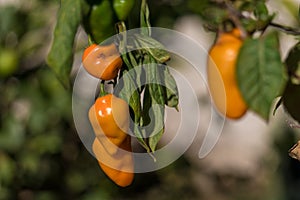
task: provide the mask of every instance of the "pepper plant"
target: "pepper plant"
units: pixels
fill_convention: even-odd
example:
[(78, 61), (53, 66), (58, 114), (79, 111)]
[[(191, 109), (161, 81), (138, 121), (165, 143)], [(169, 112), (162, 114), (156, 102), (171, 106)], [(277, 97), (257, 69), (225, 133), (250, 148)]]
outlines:
[[(179, 98), (178, 90), (174, 79), (166, 67), (157, 67), (166, 63), (172, 58), (161, 43), (151, 37), (151, 28), (150, 14), (152, 2), (147, 4), (146, 0), (138, 1), (129, 0), (125, 1), (115, 0), (61, 0), (61, 6), (59, 10), (57, 22), (54, 32), (54, 39), (46, 63), (53, 69), (61, 83), (68, 89), (72, 86), (70, 75), (73, 59), (74, 41), (79, 26), (83, 27), (89, 38), (89, 44), (99, 44), (109, 37), (118, 34), (118, 38), (115, 42), (121, 55), (122, 63), (117, 76), (113, 80), (103, 81), (99, 84), (122, 84), (122, 90), (115, 91), (115, 95), (127, 102), (133, 123), (131, 125), (132, 131), (139, 142), (148, 153), (155, 152), (159, 141), (164, 131), (164, 109), (166, 105), (177, 109)], [(206, 30), (216, 33), (218, 39), (223, 34), (227, 34), (238, 28), (240, 34), (237, 39), (242, 43), (236, 50), (237, 56), (231, 64), (230, 78), (239, 92), (247, 110), (255, 113), (267, 122), (281, 105), (298, 123), (300, 120), (299, 99), (300, 77), (300, 53), (299, 42), (292, 47), (287, 57), (283, 58), (280, 51), (279, 34), (286, 34), (294, 36), (298, 41), (300, 32), (299, 26), (291, 27), (281, 24), (275, 23), (276, 13), (270, 13), (266, 0), (188, 0), (169, 8), (169, 14), (177, 17), (181, 13), (193, 13), (201, 17)], [(142, 28), (140, 34), (133, 37), (127, 37), (126, 31), (132, 28)], [(147, 79), (154, 80), (154, 84), (143, 85), (139, 82), (141, 75), (145, 75)], [(146, 66), (143, 71), (136, 70), (133, 74), (128, 72), (140, 65)], [(143, 128), (149, 124), (151, 119), (155, 121), (155, 126), (150, 129)], [(159, 104), (159, 108), (154, 111), (150, 109), (155, 104)], [(300, 23), (299, 14), (296, 13), (297, 23)], [(220, 63), (225, 63), (229, 57), (225, 57)], [(227, 66), (221, 66), (217, 64), (219, 69)], [(273, 108), (275, 100), (277, 102), (274, 110)], [(223, 74), (222, 80), (228, 76)], [(219, 43), (216, 42), (212, 48)], [(150, 115), (155, 118), (150, 119)]]

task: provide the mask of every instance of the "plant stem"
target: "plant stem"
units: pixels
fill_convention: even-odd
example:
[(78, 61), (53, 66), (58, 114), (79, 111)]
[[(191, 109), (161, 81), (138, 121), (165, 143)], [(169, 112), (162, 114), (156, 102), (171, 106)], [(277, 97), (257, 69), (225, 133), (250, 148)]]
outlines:
[(288, 34), (296, 35), (300, 35), (300, 30), (298, 29), (297, 29), (290, 27), (279, 24), (272, 22), (270, 22), (269, 25), (276, 28), (281, 30)]
[(106, 93), (105, 88), (104, 82), (106, 81), (102, 80), (100, 84), (100, 88), (99, 97), (101, 97), (107, 95), (107, 91)]
[(227, 0), (224, 1), (224, 2), (229, 13), (230, 13), (230, 17), (233, 22), (237, 28), (241, 31), (241, 36), (242, 38), (246, 38), (247, 36), (247, 32), (244, 28), (240, 20), (240, 13), (233, 7), (232, 3)]

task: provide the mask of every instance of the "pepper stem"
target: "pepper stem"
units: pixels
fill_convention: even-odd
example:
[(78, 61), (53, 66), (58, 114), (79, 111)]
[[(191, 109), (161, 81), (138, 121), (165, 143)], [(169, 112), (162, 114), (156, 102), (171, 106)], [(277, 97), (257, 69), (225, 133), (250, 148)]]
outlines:
[(94, 42), (91, 36), (92, 35), (88, 35), (88, 45), (90, 45), (94, 44)]
[(100, 97), (104, 96), (108, 94), (105, 90), (105, 86), (104, 82), (106, 81), (102, 80), (100, 84), (100, 88), (99, 97)]

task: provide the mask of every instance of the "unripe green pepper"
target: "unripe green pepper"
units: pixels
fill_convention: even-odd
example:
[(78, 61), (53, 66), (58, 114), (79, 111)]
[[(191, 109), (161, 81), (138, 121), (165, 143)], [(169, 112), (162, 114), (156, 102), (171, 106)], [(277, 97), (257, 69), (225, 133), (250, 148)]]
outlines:
[(89, 33), (91, 34), (92, 38), (96, 43), (100, 43), (104, 40), (110, 37), (115, 34), (114, 23), (114, 16), (110, 1), (108, 0), (103, 0), (100, 4), (96, 4), (92, 6), (92, 7), (88, 21)]
[(133, 0), (114, 0), (113, 3), (113, 7), (119, 20), (123, 21), (126, 20), (126, 19), (131, 11), (134, 5), (135, 1)]

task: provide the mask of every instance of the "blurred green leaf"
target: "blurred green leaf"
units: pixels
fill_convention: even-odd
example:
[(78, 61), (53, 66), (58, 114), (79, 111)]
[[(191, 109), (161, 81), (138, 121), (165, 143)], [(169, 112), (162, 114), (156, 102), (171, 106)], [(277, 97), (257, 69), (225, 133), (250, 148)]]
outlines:
[(241, 11), (243, 11), (252, 12), (255, 8), (254, 1), (249, 1), (239, 0), (235, 2), (235, 6)]
[(200, 0), (202, 1), (196, 0), (188, 0), (188, 5), (189, 9), (195, 13), (199, 14), (200, 16), (204, 21), (206, 27), (216, 30), (220, 24), (228, 19), (229, 14), (228, 14), (227, 10), (222, 7), (221, 7), (215, 2), (208, 0)]
[(291, 80), (287, 83), (287, 84), (282, 97), (282, 101), (285, 109), (294, 119), (300, 123), (300, 85), (293, 84)]
[(0, 129), (0, 149), (2, 149), (10, 152), (14, 152), (18, 151), (21, 147), (25, 140), (25, 128), (23, 124), (12, 116), (7, 116), (9, 117), (6, 117), (3, 123), (4, 123), (2, 129)]
[(300, 22), (300, 5), (299, 3), (298, 10), (298, 19)]
[(13, 199), (12, 195), (10, 191), (11, 190), (6, 187), (2, 186), (0, 188), (0, 200), (4, 200)]
[(65, 179), (67, 187), (73, 192), (75, 193), (79, 193), (83, 191), (87, 188), (87, 181), (84, 175), (85, 174), (80, 173), (77, 171), (71, 170), (73, 171), (68, 172), (66, 175)]
[(81, 5), (80, 0), (62, 0), (60, 10), (59, 8), (57, 22), (54, 32), (54, 36), (52, 46), (47, 58), (47, 64), (52, 68), (56, 75), (62, 83), (66, 88), (70, 88), (70, 81), (69, 77), (72, 66), (73, 60), (73, 47), (75, 35), (81, 19)]
[(1, 186), (2, 184), (7, 185), (11, 184), (13, 181), (16, 174), (16, 163), (7, 155), (0, 151), (0, 193), (1, 191)]
[(292, 82), (295, 84), (300, 84), (300, 42), (298, 43), (292, 47), (285, 61), (286, 65), (287, 65), (287, 69), (291, 78)]
[(242, 47), (241, 47), (237, 63), (237, 76), (238, 84), (240, 88), (242, 95), (250, 109), (254, 111), (258, 114), (263, 118), (268, 120), (270, 111), (274, 98), (281, 94), (285, 83), (285, 70), (280, 58), (277, 35), (271, 34), (263, 38), (255, 39), (246, 39)]
[(264, 20), (268, 18), (268, 14), (269, 14), (268, 10), (264, 1), (258, 1), (256, 4), (254, 12), (254, 15), (259, 19)]
[(107, 200), (112, 199), (110, 194), (106, 191), (105, 190), (100, 188), (100, 185), (99, 188), (96, 188), (88, 193), (86, 193), (82, 196), (82, 200), (92, 200), (105, 199)]
[(18, 162), (20, 166), (20, 172), (24, 171), (23, 172), (24, 174), (28, 174), (29, 175), (34, 174), (38, 174), (39, 170), (39, 159), (38, 155), (29, 151), (24, 151), (24, 152), (19, 154)]
[(0, 6), (0, 44), (5, 42), (6, 36), (10, 33), (14, 33), (18, 37), (22, 36), (25, 33), (27, 29), (27, 17), (24, 13), (17, 9), (17, 7), (11, 6)]
[(61, 150), (62, 140), (62, 136), (58, 134), (57, 134), (47, 131), (48, 132), (44, 132), (44, 134), (40, 135), (38, 135), (32, 138), (29, 143), (29, 148), (37, 153), (42, 154), (48, 153), (51, 154), (57, 153)]
[(39, 191), (41, 192), (37, 192), (35, 198), (35, 200), (55, 200), (59, 199), (58, 194), (57, 196), (54, 192), (46, 191)]

